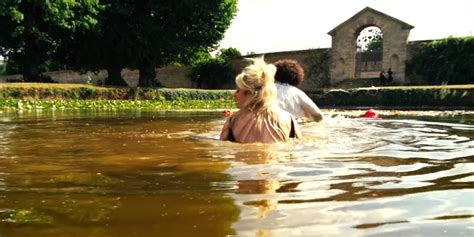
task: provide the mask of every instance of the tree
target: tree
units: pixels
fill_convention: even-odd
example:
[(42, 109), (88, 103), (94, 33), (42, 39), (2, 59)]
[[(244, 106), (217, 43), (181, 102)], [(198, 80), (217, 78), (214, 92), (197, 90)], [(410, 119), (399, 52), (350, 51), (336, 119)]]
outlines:
[(50, 1), (46, 0), (27, 0), (23, 1), (13, 0), (2, 0), (0, 4), (0, 54), (5, 57), (12, 60), (17, 63), (25, 81), (43, 81), (47, 80), (41, 75), (45, 63), (54, 56), (57, 48), (60, 44), (61, 38), (78, 30), (92, 28), (97, 22), (96, 17), (102, 6), (100, 5), (98, 0), (77, 1), (63, 0)]
[(77, 31), (68, 38), (62, 38), (64, 40), (58, 50), (58, 59), (78, 71), (96, 71), (104, 69), (108, 71), (108, 76), (104, 82), (106, 85), (127, 86), (121, 75), (122, 68), (134, 66), (134, 50), (140, 43), (135, 36), (134, 29), (134, 24), (132, 23), (135, 1), (131, 0), (104, 0), (100, 2), (106, 7), (100, 13), (98, 17), (98, 22), (93, 30), (83, 31)]
[(434, 84), (470, 84), (474, 83), (474, 36), (470, 36), (468, 37), (450, 37), (443, 39), (433, 41), (429, 43), (425, 43), (409, 62), (407, 66), (410, 72), (421, 75), (428, 81)]
[(241, 53), (235, 48), (221, 48), (214, 58), (208, 58), (196, 61), (191, 64), (191, 72), (190, 77), (192, 81), (196, 82), (198, 88), (202, 88), (215, 89), (232, 82), (236, 74), (229, 63), (229, 60), (236, 58), (241, 56)]
[(383, 37), (380, 35), (371, 40), (366, 46), (367, 47), (367, 51), (372, 52), (378, 52), (383, 51)]
[(231, 47), (227, 48), (223, 48), (217, 53), (217, 57), (220, 58), (221, 58), (225, 61), (227, 61), (233, 59), (238, 58), (242, 56), (239, 50), (235, 48)]
[(185, 57), (182, 63), (183, 63), (186, 65), (190, 65), (191, 67), (202, 62), (206, 62), (207, 61), (212, 60), (213, 57), (212, 57), (211, 53), (208, 52), (206, 48), (201, 49), (203, 50), (196, 50), (191, 54), (187, 57)]
[(204, 48), (209, 52), (217, 47), (218, 42), (223, 38), (225, 31), (228, 27), (236, 12), (236, 0), (183, 0), (179, 1), (171, 0), (164, 0), (160, 1), (152, 0), (147, 0), (135, 5), (134, 16), (132, 22), (136, 28), (133, 32), (137, 40), (134, 52), (135, 65), (140, 71), (138, 86), (153, 86), (155, 78), (155, 67), (159, 67), (171, 62), (183, 61), (197, 53), (202, 52)]
[(171, 63), (177, 62), (188, 63), (201, 57), (208, 58), (207, 53), (215, 47), (222, 38), (236, 12), (236, 0), (144, 0), (140, 1), (130, 0), (102, 0), (107, 6), (106, 10), (101, 13), (98, 31), (77, 34), (62, 51), (70, 64), (79, 69), (90, 70), (107, 69), (109, 76), (104, 84), (111, 85), (126, 85), (120, 74), (123, 68), (135, 68), (139, 70), (139, 81), (138, 86), (155, 86), (155, 68)]
[(377, 27), (375, 26), (370, 26), (365, 28), (358, 34), (356, 47), (358, 52), (364, 52), (371, 51), (369, 52), (382, 51), (383, 49), (383, 34), (381, 30)]

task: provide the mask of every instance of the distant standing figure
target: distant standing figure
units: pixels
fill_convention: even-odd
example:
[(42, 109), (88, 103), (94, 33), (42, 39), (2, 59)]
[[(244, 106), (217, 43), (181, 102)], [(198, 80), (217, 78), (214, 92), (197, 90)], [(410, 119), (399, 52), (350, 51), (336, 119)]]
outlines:
[(304, 71), (300, 64), (297, 61), (288, 59), (283, 60), (280, 60), (274, 63), (277, 69), (275, 76), (277, 91), (277, 97), (280, 107), (290, 113), (299, 120), (306, 120), (319, 122), (323, 119), (323, 115), (321, 111), (311, 98), (308, 97), (306, 93), (296, 87), (304, 80)]
[(385, 72), (386, 71), (382, 70), (379, 75), (380, 83), (382, 86), (385, 85)]
[(393, 73), (391, 69), (392, 68), (389, 68), (387, 73), (388, 75), (388, 82), (391, 83), (392, 83), (393, 79)]

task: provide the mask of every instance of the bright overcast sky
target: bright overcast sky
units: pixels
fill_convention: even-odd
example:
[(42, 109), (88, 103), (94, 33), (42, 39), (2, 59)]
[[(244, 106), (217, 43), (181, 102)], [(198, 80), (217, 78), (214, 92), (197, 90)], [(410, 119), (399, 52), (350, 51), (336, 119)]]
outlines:
[(331, 37), (326, 33), (348, 19), (367, 6), (414, 26), (410, 33), (409, 41), (445, 38), (449, 36), (467, 36), (474, 35), (474, 0), (344, 0), (238, 0), (238, 11), (220, 46), (224, 48), (235, 47), (244, 55), (251, 51), (259, 53), (310, 49), (315, 48), (331, 48)]

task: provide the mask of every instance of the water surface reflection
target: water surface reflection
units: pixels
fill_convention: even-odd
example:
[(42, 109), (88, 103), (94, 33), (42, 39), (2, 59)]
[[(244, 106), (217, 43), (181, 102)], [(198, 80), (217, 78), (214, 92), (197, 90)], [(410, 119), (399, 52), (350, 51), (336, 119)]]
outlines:
[(215, 140), (224, 121), (217, 113), (95, 112), (90, 111), (38, 114), (0, 114), (0, 232), (2, 236), (279, 236), (361, 235), (388, 236), (392, 235), (473, 236), (474, 202), (474, 113), (445, 114), (422, 112), (421, 116), (403, 111), (386, 112), (381, 120), (353, 118), (359, 111), (324, 111), (330, 116), (322, 123), (303, 124), (304, 139), (286, 144), (237, 144)]

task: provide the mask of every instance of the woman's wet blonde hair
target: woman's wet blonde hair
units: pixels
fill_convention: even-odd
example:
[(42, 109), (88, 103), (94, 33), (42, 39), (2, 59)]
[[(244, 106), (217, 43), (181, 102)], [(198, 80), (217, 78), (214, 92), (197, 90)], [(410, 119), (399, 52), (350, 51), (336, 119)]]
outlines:
[(259, 58), (251, 59), (252, 64), (244, 68), (242, 72), (236, 77), (235, 81), (238, 87), (239, 88), (247, 91), (253, 95), (246, 104), (244, 108), (255, 114), (259, 115), (263, 112), (270, 112), (269, 108), (270, 109), (273, 104), (277, 94), (277, 90), (274, 82), (274, 78), (276, 71), (276, 67), (271, 64), (266, 64), (263, 59), (263, 57)]

